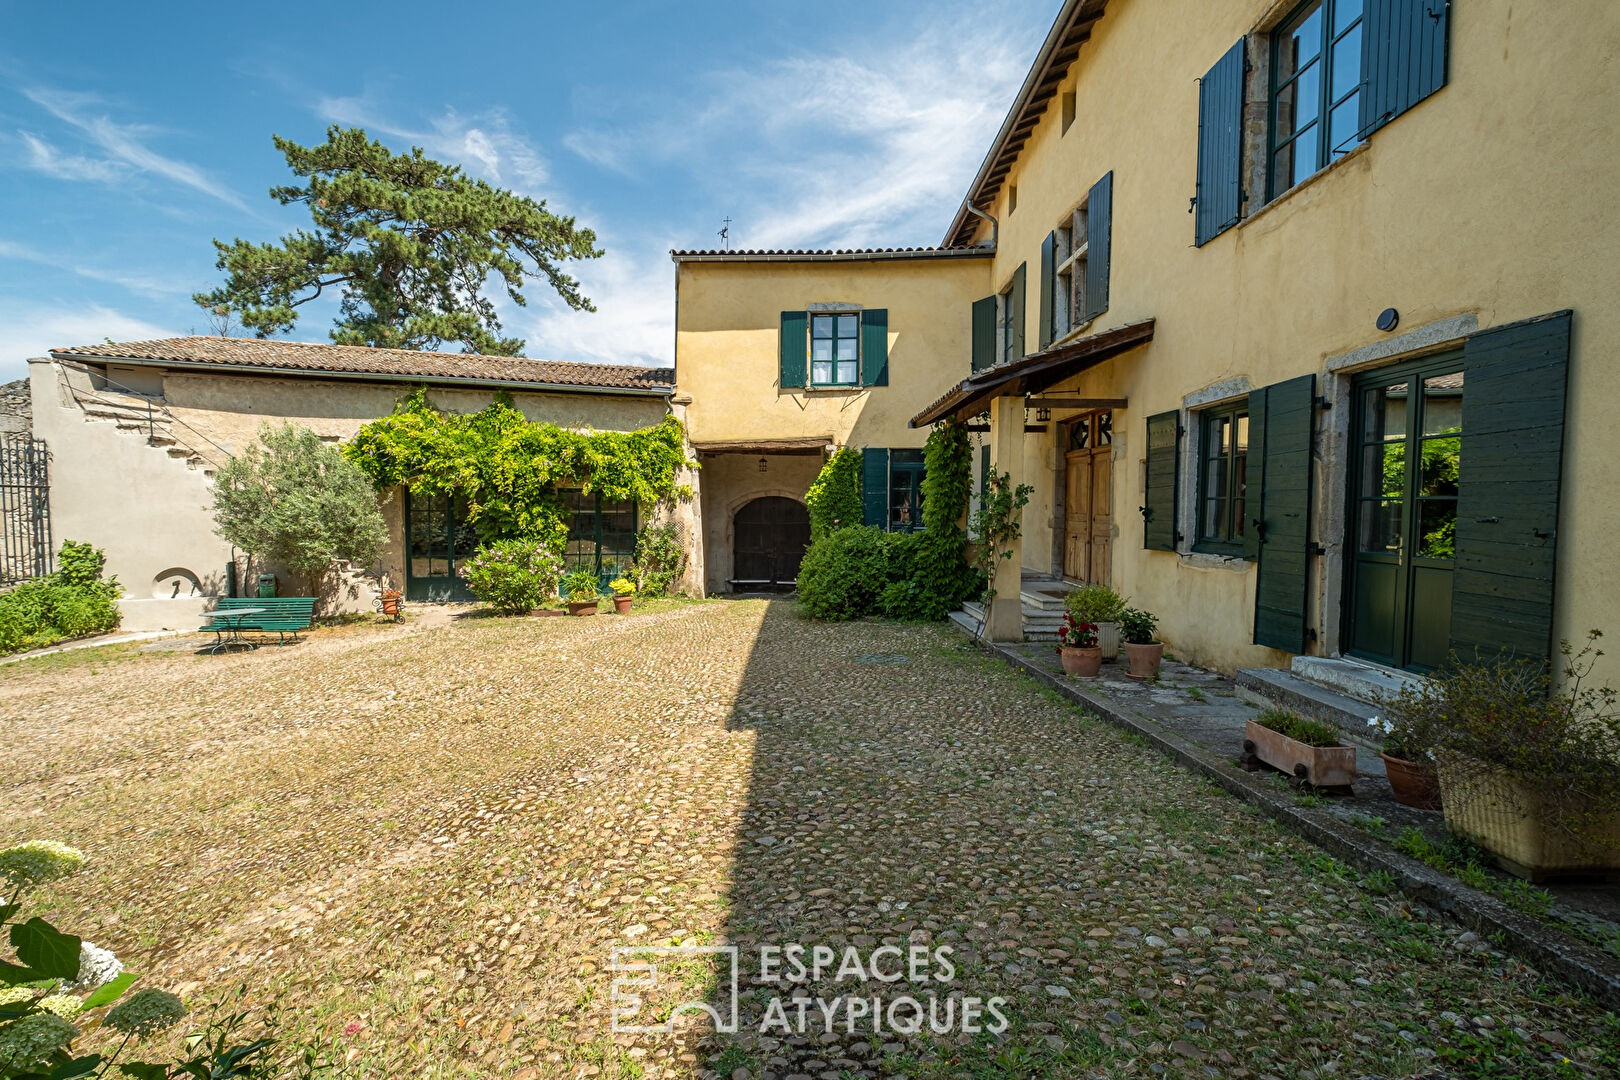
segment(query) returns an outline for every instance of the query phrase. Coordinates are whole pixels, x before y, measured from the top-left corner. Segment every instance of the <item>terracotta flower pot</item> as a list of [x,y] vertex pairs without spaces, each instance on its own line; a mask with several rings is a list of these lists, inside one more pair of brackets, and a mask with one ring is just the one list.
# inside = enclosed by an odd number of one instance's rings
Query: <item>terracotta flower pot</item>
[[1063,669],[1066,675],[1089,678],[1094,678],[1099,675],[1103,650],[1099,647],[1084,648],[1063,646],[1060,650],[1060,657]]
[[598,608],[598,601],[593,599],[586,601],[570,601],[568,606],[570,616],[584,616],[597,614]]
[[617,614],[629,614],[631,611],[633,598],[630,596],[615,596],[614,599],[615,610]]
[[1164,646],[1162,642],[1144,645],[1125,642],[1120,645],[1128,664],[1127,676],[1134,679],[1143,680],[1157,678],[1162,661]]
[[1413,761],[1381,753],[1390,785],[1395,799],[1401,804],[1424,810],[1437,811],[1442,808],[1437,770],[1432,763]]
[[1350,746],[1315,747],[1268,728],[1251,719],[1246,721],[1244,747],[1246,752],[1287,774],[1307,781],[1317,787],[1342,787],[1352,784],[1356,777],[1356,749]]

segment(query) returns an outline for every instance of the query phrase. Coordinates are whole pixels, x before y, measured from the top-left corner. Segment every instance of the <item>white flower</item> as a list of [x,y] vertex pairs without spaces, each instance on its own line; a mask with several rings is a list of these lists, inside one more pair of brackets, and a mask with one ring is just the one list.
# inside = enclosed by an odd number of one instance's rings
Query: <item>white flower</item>
[[14,1072],[33,1071],[28,1067],[42,1064],[55,1052],[67,1046],[78,1033],[77,1029],[60,1017],[49,1013],[33,1013],[0,1028],[0,1069],[10,1076]]
[[103,949],[86,940],[81,942],[78,980],[66,989],[81,991],[92,990],[116,978],[123,970],[123,965],[110,950]]
[[79,998],[66,994],[58,993],[46,996],[38,1002],[38,1009],[67,1019],[77,1015],[82,1009],[82,1003]]
[[0,851],[0,876],[20,888],[44,884],[73,874],[83,866],[86,860],[84,854],[77,849],[52,841],[31,841]]
[[122,1032],[144,1036],[171,1026],[186,1015],[186,1009],[180,998],[169,992],[157,989],[145,989],[136,993],[108,1012],[105,1018],[107,1026]]

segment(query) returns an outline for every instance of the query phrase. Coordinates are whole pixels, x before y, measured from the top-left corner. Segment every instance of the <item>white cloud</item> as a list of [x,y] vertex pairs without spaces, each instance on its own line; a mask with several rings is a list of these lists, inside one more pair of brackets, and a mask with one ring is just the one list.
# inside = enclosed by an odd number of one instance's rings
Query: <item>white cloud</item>
[[19,135],[27,149],[27,163],[31,168],[62,179],[107,183],[121,179],[128,174],[128,168],[119,162],[103,158],[93,158],[64,152],[31,133],[20,131]]
[[[247,209],[237,195],[195,165],[157,153],[143,141],[153,130],[143,125],[122,124],[97,111],[101,106],[94,96],[35,87],[23,90],[25,96],[58,119],[77,129],[110,156],[112,161],[98,164],[121,163],[139,171],[154,174],[209,195],[237,208]],[[89,159],[77,158],[72,160],[91,166],[90,172],[70,177],[76,179],[97,179],[108,183],[120,178],[115,174],[95,175],[97,163]],[[49,153],[51,149],[41,142],[41,148]]]
[[507,110],[497,107],[468,118],[449,108],[423,128],[406,125],[386,116],[366,97],[331,97],[318,100],[314,111],[329,122],[365,128],[369,133],[389,135],[422,147],[432,157],[451,160],[490,182],[528,193],[546,181],[550,173],[544,156],[524,137],[515,131]]
[[87,264],[82,261],[52,255],[20,243],[0,239],[0,258],[28,262],[74,274],[83,278],[115,284],[135,293],[154,299],[167,299],[183,295],[183,290],[177,288],[171,278],[158,278]]
[[958,34],[960,20],[942,15],[914,39],[898,47],[888,40],[881,49],[859,42],[846,54],[791,57],[717,74],[701,83],[695,98],[653,104],[646,123],[614,129],[573,131],[564,145],[588,161],[632,176],[670,167],[686,169],[710,202],[736,217],[733,247],[870,246],[937,242],[1025,72],[1033,47],[1028,32]]
[[63,303],[45,304],[17,301],[0,301],[0,382],[26,376],[26,359],[47,354],[50,349],[97,343],[109,338],[118,341],[146,340],[177,336],[177,332],[97,304],[71,305]]
[[664,237],[625,248],[610,235],[600,239],[606,253],[601,259],[567,265],[567,271],[581,280],[582,290],[598,308],[594,313],[569,310],[541,281],[528,291],[530,306],[526,309],[504,304],[499,314],[508,331],[526,338],[525,355],[537,358],[664,366],[672,364],[674,313],[673,269],[666,252],[671,245]]

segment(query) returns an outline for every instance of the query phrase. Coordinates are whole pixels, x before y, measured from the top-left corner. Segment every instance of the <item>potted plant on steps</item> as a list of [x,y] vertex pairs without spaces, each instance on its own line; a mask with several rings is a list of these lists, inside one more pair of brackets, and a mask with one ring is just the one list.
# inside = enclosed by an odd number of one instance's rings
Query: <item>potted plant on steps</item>
[[616,614],[630,614],[636,588],[635,584],[626,577],[620,576],[610,582],[609,587],[612,590]]
[[1383,747],[1380,753],[1393,796],[1398,803],[1422,810],[1437,811],[1441,809],[1441,799],[1432,738],[1423,717],[1412,717],[1397,712],[1388,717],[1371,717],[1369,726],[1381,734]]
[[1096,624],[1078,620],[1072,612],[1066,612],[1057,650],[1059,654],[1064,672],[1068,675],[1089,678],[1099,677],[1103,651],[1099,644]]
[[1123,650],[1129,666],[1127,673],[1128,677],[1140,680],[1157,679],[1162,661],[1164,647],[1157,637],[1157,618],[1143,609],[1127,608],[1119,614],[1119,624]]
[[1245,722],[1245,766],[1252,769],[1262,762],[1316,787],[1329,788],[1348,788],[1356,778],[1356,749],[1341,743],[1338,732],[1329,724],[1305,718],[1289,710],[1273,707],[1264,710]]
[[1595,647],[1600,632],[1594,631],[1578,653],[1567,641],[1561,647],[1561,677],[1555,677],[1542,660],[1506,655],[1465,662],[1453,658],[1425,683],[1408,688],[1392,700],[1399,714],[1433,726],[1443,811],[1448,828],[1487,849],[1507,872],[1535,881],[1565,875],[1613,875],[1620,870],[1620,710],[1615,689],[1591,684],[1590,677],[1601,651]]
[[1065,597],[1066,612],[1079,621],[1096,625],[1098,642],[1103,660],[1112,661],[1118,657],[1120,638],[1119,619],[1126,607],[1126,600],[1107,585],[1089,584],[1077,588]]
[[598,608],[598,580],[596,575],[588,571],[581,569],[571,572],[562,579],[562,591],[568,602],[569,614],[575,616],[594,615]]

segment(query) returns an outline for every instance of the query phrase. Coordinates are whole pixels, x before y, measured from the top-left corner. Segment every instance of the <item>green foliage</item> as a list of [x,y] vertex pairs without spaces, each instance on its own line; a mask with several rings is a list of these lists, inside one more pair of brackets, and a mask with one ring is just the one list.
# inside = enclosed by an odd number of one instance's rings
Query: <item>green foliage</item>
[[1126,607],[1117,616],[1122,642],[1143,646],[1157,642],[1157,617],[1144,609]]
[[1340,745],[1339,733],[1331,725],[1317,720],[1304,718],[1292,711],[1278,707],[1271,707],[1260,712],[1255,718],[1256,722],[1269,729],[1312,747],[1328,747]]
[[812,618],[834,620],[856,619],[875,613],[889,583],[894,546],[904,534],[892,534],[870,526],[858,525],[838,528],[813,543],[804,556],[797,577],[797,598],[804,612]]
[[949,535],[955,538],[959,546],[963,541],[962,525],[969,503],[971,490],[972,446],[964,423],[953,419],[934,424],[924,448],[924,477],[921,483],[924,528],[941,536]]
[[459,168],[427,158],[419,147],[398,156],[357,128],[332,127],[324,143],[309,148],[276,136],[273,141],[294,174],[308,182],[273,188],[270,195],[281,205],[305,204],[313,219],[314,230],[299,230],[274,243],[216,242],[218,268],[228,273],[224,285],[193,297],[199,305],[219,313],[239,312],[241,324],[263,337],[293,329],[301,306],[335,287],[341,290],[342,308],[331,335],[335,343],[413,349],[457,342],[478,353],[517,356],[525,345],[523,339],[501,337],[496,308],[484,291],[493,277],[520,308],[527,303],[521,290],[526,278],[544,278],[571,309],[595,310],[574,279],[559,269],[563,260],[598,258],[594,233],[548,211],[545,204],[464,176]]
[[374,563],[387,542],[387,527],[365,473],[310,429],[286,422],[278,428],[267,424],[260,429],[259,444],[251,445],[221,466],[214,484],[214,510],[218,535],[259,559],[285,567],[306,579],[313,595],[319,595],[321,581],[335,562]]
[[417,496],[459,494],[467,498],[469,521],[483,542],[519,538],[533,539],[560,553],[566,542],[569,512],[557,489],[576,486],[609,500],[634,502],[644,510],[658,502],[691,495],[689,489],[675,483],[678,469],[696,464],[685,458],[683,426],[668,415],[659,424],[630,432],[574,432],[550,423],[528,421],[503,393],[490,406],[474,414],[445,414],[432,407],[420,388],[388,415],[364,425],[343,451],[379,491],[403,484]]
[[561,585],[562,593],[571,601],[576,603],[596,600],[599,594],[599,582],[597,576],[588,570],[577,569],[564,576]]
[[110,631],[118,625],[121,615],[116,602],[123,590],[115,578],[102,578],[106,555],[91,544],[65,540],[58,555],[58,570],[44,577],[23,582],[0,597],[0,654],[47,646],[58,641]]
[[1034,489],[1031,485],[1023,484],[1013,487],[1010,474],[993,470],[987,474],[979,507],[973,516],[971,531],[977,541],[975,568],[986,582],[984,601],[988,609],[995,596],[994,580],[996,564],[1012,557],[1010,544],[1021,537],[1021,513]]
[[1107,585],[1089,584],[1079,587],[1065,597],[1065,609],[1078,620],[1095,623],[1117,622],[1126,609],[1127,601]]
[[1453,654],[1429,681],[1411,685],[1385,702],[1400,723],[1431,738],[1444,770],[1470,789],[1477,782],[1491,783],[1504,799],[1514,797],[1508,789],[1490,782],[1504,775],[1526,788],[1551,827],[1582,844],[1604,842],[1607,822],[1620,810],[1620,713],[1614,688],[1592,685],[1589,678],[1603,651],[1597,647],[1602,632],[1594,629],[1579,652],[1567,641],[1561,644],[1562,682],[1541,661],[1507,654],[1465,661]]
[[812,542],[837,528],[861,524],[863,517],[861,495],[861,453],[848,447],[838,449],[825,463],[805,494],[805,502],[810,518]]
[[558,556],[544,545],[532,540],[507,540],[482,546],[462,569],[470,592],[497,612],[504,614],[523,614],[535,609],[556,593],[563,565]]
[[609,588],[616,598],[631,597],[637,592],[634,582],[624,577],[618,577],[609,582]]
[[1490,859],[1488,854],[1464,838],[1449,834],[1435,842],[1415,826],[1405,826],[1392,842],[1393,849],[1433,868],[1452,875],[1470,886],[1492,894],[1518,909],[1539,918],[1545,917],[1552,906],[1552,896],[1545,891],[1517,878],[1503,878],[1485,869]]
[[646,598],[666,595],[685,569],[687,554],[680,527],[673,522],[663,524],[644,528],[638,534],[632,558],[632,572],[636,591]]

